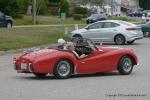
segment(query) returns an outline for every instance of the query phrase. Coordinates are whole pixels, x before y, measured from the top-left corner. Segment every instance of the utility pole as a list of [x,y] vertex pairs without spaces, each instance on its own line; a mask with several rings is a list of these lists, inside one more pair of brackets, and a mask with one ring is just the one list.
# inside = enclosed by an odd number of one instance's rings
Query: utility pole
[[32,21],[35,26],[36,23],[36,5],[37,1],[36,0],[32,0]]
[[114,5],[114,0],[111,0],[111,11],[113,17]]

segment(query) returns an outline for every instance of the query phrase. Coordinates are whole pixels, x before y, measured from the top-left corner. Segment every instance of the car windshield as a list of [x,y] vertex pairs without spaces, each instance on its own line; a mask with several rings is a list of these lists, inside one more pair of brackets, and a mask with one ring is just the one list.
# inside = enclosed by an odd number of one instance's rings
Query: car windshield
[[71,42],[75,43],[77,47],[78,46],[89,46],[90,48],[95,50],[96,49],[97,50],[98,49],[96,45],[94,44],[92,40],[84,38],[71,38]]

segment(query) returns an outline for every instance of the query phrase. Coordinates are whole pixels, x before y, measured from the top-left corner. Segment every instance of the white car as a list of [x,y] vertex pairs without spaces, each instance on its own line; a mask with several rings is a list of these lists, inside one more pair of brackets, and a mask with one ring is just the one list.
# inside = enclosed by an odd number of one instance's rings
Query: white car
[[143,34],[141,30],[142,29],[138,27],[134,24],[128,22],[117,20],[106,20],[104,21],[99,21],[95,23],[91,24],[86,27],[82,29],[76,30],[72,32],[71,33],[71,37],[86,38],[88,38],[94,41],[94,43],[99,43],[101,42],[106,43],[110,43],[114,42],[119,45],[126,44],[124,43],[131,44],[136,40],[138,39],[142,39],[143,38]]

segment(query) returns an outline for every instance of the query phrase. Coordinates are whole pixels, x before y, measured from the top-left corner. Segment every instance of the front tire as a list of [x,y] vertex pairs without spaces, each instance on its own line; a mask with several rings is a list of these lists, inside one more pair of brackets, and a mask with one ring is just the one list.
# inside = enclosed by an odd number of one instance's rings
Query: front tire
[[65,79],[70,77],[73,71],[73,66],[69,60],[63,60],[59,61],[59,62],[55,64],[54,71],[53,73],[56,78],[61,79]]
[[124,45],[126,40],[125,41],[125,37],[122,35],[117,35],[116,37],[115,35],[114,42],[118,45]]
[[125,57],[122,57],[120,61],[118,66],[118,70],[121,75],[127,75],[131,74],[131,73],[133,69],[134,64],[133,63],[133,59],[132,61],[131,57],[127,56],[123,56]]

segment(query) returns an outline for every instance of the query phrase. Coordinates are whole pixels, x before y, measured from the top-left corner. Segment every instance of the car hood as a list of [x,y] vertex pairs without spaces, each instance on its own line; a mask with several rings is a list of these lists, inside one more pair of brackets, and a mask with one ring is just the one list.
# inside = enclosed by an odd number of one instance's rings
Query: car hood
[[83,29],[79,29],[71,32],[73,33],[71,34],[83,33],[87,31],[84,27]]
[[6,14],[6,19],[8,19],[12,20],[13,18],[11,16],[7,16]]

